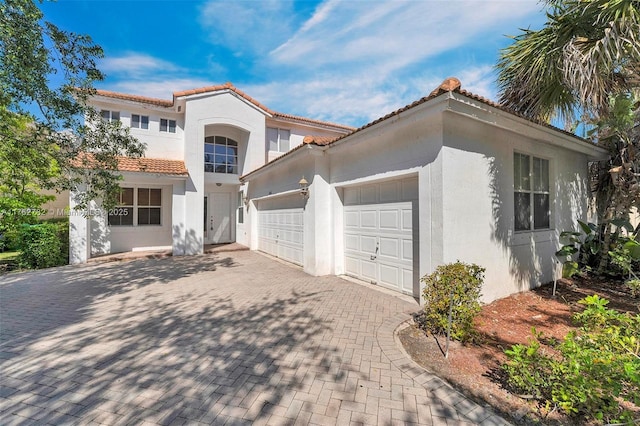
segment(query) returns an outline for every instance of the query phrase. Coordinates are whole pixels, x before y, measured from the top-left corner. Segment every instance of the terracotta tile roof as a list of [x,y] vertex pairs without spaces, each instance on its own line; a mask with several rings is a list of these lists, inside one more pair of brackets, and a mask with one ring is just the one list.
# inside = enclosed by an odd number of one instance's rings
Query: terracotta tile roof
[[455,77],[449,77],[427,96],[390,113],[363,126],[346,135],[337,137],[330,145],[346,137],[379,123],[408,110],[418,106],[445,93],[451,92],[460,94],[464,96],[480,102],[500,110],[519,117],[531,122],[547,127],[556,131],[570,136],[593,145],[593,143],[572,133],[554,126],[544,121],[533,119],[508,108],[500,104],[483,97],[470,92],[461,88],[461,81]]
[[174,92],[172,101],[127,94],[101,90],[97,90],[97,95],[108,97],[156,105],[166,107],[172,107],[175,103],[176,98],[219,91],[230,91],[272,116],[287,120],[297,121],[340,129],[348,131],[352,131],[356,129],[350,126],[288,114],[281,113],[273,110],[267,107],[242,91],[229,82],[221,85],[215,85],[194,89]]
[[156,174],[179,175],[188,175],[188,171],[183,161],[175,160],[161,159],[141,157],[142,158],[120,157],[118,159],[118,171],[139,172],[143,172]]
[[457,93],[508,113],[519,117],[534,123],[550,128],[558,132],[566,134],[591,145],[595,145],[593,143],[572,133],[556,127],[544,121],[533,119],[483,97],[462,89],[460,80],[455,77],[449,77],[427,96],[422,98],[392,112],[360,127],[347,134],[333,138],[333,140],[327,141],[319,139],[316,143],[316,137],[312,136],[306,136],[303,144],[295,148],[281,156],[269,162],[255,170],[241,177],[241,180],[283,158],[307,145],[328,146],[348,137],[363,130],[427,102],[445,93],[451,92]]
[[168,107],[173,107],[173,101],[141,96],[121,93],[104,90],[96,90],[96,94],[101,96],[125,100],[150,104],[159,106]]
[[339,137],[331,137],[317,136],[309,135],[304,137],[303,142],[303,143],[308,144],[312,144],[321,146],[328,145],[338,138]]
[[[117,156],[118,164],[117,170],[123,172],[141,172],[155,174],[160,174],[180,176],[184,176],[188,175],[188,171],[183,161],[175,160],[142,157],[136,158],[121,156]],[[77,167],[90,167],[94,160],[92,154],[88,153],[80,156],[72,164]]]

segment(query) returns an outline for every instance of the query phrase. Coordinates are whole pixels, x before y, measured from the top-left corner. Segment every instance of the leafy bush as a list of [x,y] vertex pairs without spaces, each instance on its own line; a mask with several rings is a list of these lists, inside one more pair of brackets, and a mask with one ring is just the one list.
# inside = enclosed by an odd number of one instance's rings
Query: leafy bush
[[636,278],[632,278],[624,282],[627,287],[631,292],[632,297],[636,298],[640,297],[640,279]]
[[612,264],[616,266],[621,270],[622,274],[630,277],[638,278],[634,272],[638,270],[638,266],[640,266],[640,242],[636,241],[632,235],[631,237],[622,237],[617,240],[613,249],[608,252]]
[[423,293],[425,301],[425,306],[423,319],[421,327],[434,334],[447,334],[450,305],[452,301],[452,315],[451,338],[465,342],[473,338],[474,334],[473,320],[480,311],[481,307],[479,301],[481,289],[483,283],[485,269],[475,264],[466,264],[459,261],[455,263],[440,266],[431,274],[424,277],[420,280],[426,284]]
[[0,251],[14,251],[18,250],[19,246],[19,232],[16,230],[11,228],[1,229],[0,227]]
[[21,252],[18,258],[18,266],[28,268],[45,268],[55,266],[63,265],[68,263],[68,221],[60,222],[45,222],[33,225],[23,224],[19,231],[19,248]]
[[573,317],[580,325],[579,331],[572,331],[560,342],[550,341],[548,350],[541,342],[541,335],[534,333],[528,345],[515,345],[505,352],[509,359],[503,367],[508,376],[509,383],[517,393],[524,393],[545,403],[554,405],[570,415],[582,415],[601,421],[632,421],[631,412],[620,407],[620,399],[640,406],[640,315],[633,316],[607,308],[608,301],[594,294],[580,301],[587,309]]

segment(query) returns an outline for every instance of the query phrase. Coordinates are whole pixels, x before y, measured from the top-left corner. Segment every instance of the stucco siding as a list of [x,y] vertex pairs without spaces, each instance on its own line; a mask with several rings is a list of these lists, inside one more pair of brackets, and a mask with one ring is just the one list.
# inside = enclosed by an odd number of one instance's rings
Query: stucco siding
[[149,182],[145,183],[126,181],[120,184],[124,188],[133,187],[135,192],[139,188],[160,188],[162,205],[161,212],[161,224],[141,226],[136,224],[134,219],[134,226],[108,226],[106,213],[89,218],[89,234],[91,238],[90,255],[92,257],[104,254],[124,252],[140,249],[161,248],[167,248],[172,246],[172,209],[173,187],[169,185],[161,185]]
[[[487,269],[483,297],[486,302],[517,292],[523,291],[553,280],[557,264],[554,253],[558,248],[558,236],[561,231],[575,228],[576,220],[585,218],[588,197],[586,184],[587,174],[587,160],[584,155],[564,148],[554,146],[459,115],[449,114],[445,119],[443,158],[443,264],[459,260],[476,263]],[[549,160],[551,189],[550,229],[514,232],[514,189],[513,157],[515,151]]]
[[[146,106],[138,103],[119,101],[110,102],[103,100],[94,102],[94,106],[98,111],[102,110],[117,111],[120,113],[120,120],[123,127],[130,127],[132,123],[131,118],[133,114],[147,116],[149,120],[148,125],[148,129],[130,128],[130,134],[146,145],[145,156],[149,158],[157,158],[177,160],[184,160],[184,141],[185,137],[184,128],[184,114],[176,112],[171,109],[150,106]],[[160,132],[160,119],[176,120],[176,133]]]

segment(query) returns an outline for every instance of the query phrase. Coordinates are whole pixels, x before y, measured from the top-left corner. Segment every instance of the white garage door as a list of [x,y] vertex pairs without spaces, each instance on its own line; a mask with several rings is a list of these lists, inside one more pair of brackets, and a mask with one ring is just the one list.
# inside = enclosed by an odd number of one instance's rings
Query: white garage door
[[395,290],[415,295],[414,285],[417,281],[414,272],[414,237],[416,233],[413,224],[418,220],[414,216],[417,212],[417,179],[406,179],[353,188],[344,188],[344,226],[345,274]]
[[[269,254],[279,258],[299,265],[303,265],[304,256],[303,251],[304,234],[303,231],[303,209],[301,208],[276,208],[262,209],[258,210],[258,249]],[[277,203],[271,203],[270,207],[277,206]]]

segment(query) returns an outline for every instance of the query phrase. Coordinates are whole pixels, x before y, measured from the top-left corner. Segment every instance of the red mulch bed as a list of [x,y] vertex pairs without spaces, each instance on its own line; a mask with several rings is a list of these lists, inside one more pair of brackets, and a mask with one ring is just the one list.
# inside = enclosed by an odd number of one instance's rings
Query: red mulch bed
[[514,344],[527,343],[532,327],[546,336],[561,339],[574,327],[571,319],[572,315],[583,308],[576,302],[589,295],[596,294],[611,301],[607,307],[635,314],[640,312],[640,299],[634,299],[624,285],[618,281],[606,281],[590,278],[577,278],[557,282],[556,296],[552,296],[553,284],[548,284],[532,291],[516,294],[484,306],[477,320],[481,344],[465,345],[455,342],[450,343],[448,360],[443,357],[445,338],[429,336],[415,326],[408,327],[398,334],[405,349],[416,362],[437,375],[445,379],[462,392],[481,403],[487,403],[519,424],[550,424],[554,425],[585,424],[585,419],[571,419],[556,411],[550,412],[546,409],[510,393],[503,387],[504,379],[500,366],[507,359],[502,351]]

